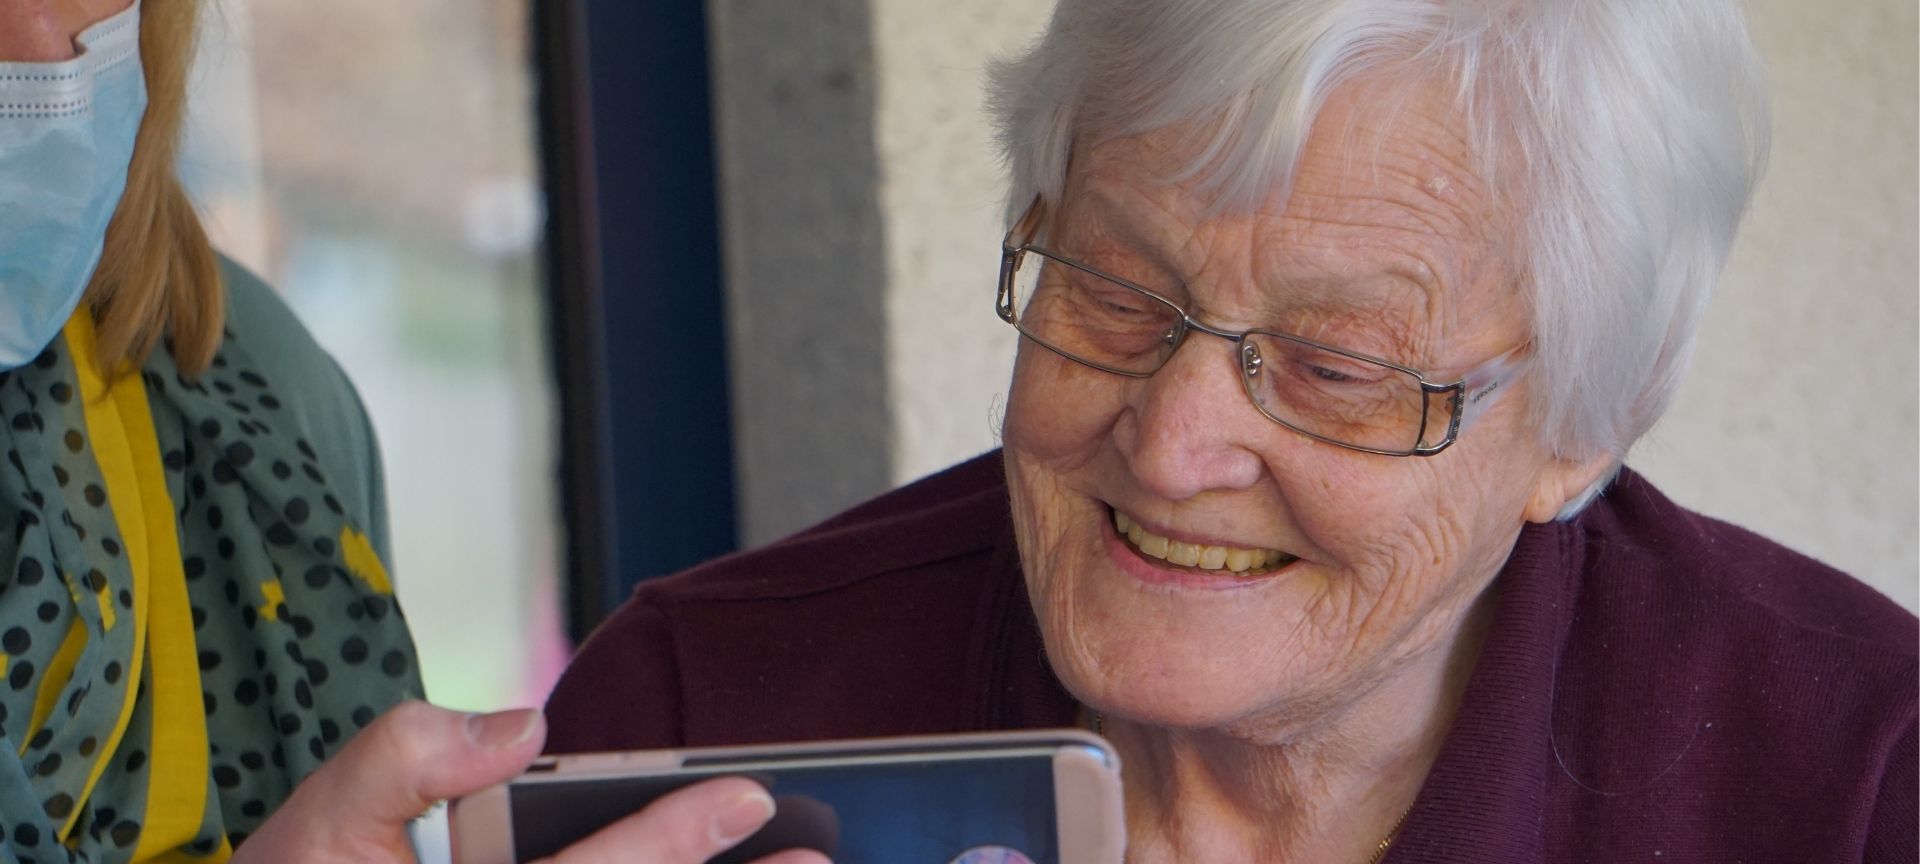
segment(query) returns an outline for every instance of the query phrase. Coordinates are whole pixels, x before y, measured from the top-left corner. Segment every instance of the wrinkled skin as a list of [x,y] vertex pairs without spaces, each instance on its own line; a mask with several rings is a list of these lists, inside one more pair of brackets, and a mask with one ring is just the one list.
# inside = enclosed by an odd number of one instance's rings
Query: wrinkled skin
[[[1447,451],[1434,458],[1381,457],[1316,442],[1267,420],[1245,397],[1229,343],[1197,334],[1151,379],[1129,379],[1089,369],[1022,341],[1004,427],[1006,462],[1024,569],[1052,665],[1069,689],[1106,720],[1128,766],[1131,860],[1362,860],[1410,803],[1438,746],[1486,618],[1488,589],[1526,521],[1545,521],[1605,466],[1555,459],[1529,425],[1524,380]],[[1480,178],[1444,88],[1417,88],[1390,114],[1354,84],[1334,94],[1313,129],[1285,203],[1209,217],[1199,192],[1165,181],[1187,163],[1179,128],[1077,148],[1066,192],[1041,236],[1056,249],[1165,292],[1205,324],[1235,330],[1268,326],[1397,361],[1445,382],[1532,337],[1507,242],[1515,222]],[[1220,589],[1175,585],[1140,576],[1168,566],[1113,539],[1114,507],[1161,535],[1214,545],[1278,549],[1301,559],[1276,574]]]

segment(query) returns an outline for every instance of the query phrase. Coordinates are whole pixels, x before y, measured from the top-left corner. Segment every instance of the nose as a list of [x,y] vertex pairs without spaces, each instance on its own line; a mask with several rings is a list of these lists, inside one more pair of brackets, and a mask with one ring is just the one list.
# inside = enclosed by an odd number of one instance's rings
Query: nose
[[0,0],[0,62],[57,62],[71,59],[76,56],[73,38],[96,21],[105,18],[107,14],[95,16],[74,0]]
[[1185,500],[1207,492],[1243,489],[1258,483],[1266,470],[1259,446],[1271,440],[1280,428],[1258,412],[1246,395],[1239,376],[1239,345],[1208,334],[1193,331],[1157,374],[1135,383],[1127,411],[1115,425],[1115,442],[1135,479],[1145,491],[1169,500]]

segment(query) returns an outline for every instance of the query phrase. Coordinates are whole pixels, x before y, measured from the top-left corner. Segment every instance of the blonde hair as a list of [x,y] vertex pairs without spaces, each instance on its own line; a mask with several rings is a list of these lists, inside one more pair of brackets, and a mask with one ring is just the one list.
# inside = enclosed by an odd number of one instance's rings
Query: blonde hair
[[221,340],[225,311],[224,292],[216,255],[174,168],[186,104],[186,81],[190,69],[200,0],[144,0],[141,15],[140,46],[149,103],[139,128],[124,193],[105,234],[103,254],[84,297],[95,315],[102,368],[125,371],[139,366],[164,336],[182,374],[196,375],[209,365]]

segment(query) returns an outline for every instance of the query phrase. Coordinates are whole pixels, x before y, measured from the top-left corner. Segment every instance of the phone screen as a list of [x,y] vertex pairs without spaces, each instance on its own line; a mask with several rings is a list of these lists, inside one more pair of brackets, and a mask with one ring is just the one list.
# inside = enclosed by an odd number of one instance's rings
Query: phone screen
[[547,856],[677,788],[714,776],[739,775],[759,780],[774,795],[780,811],[773,823],[718,862],[747,861],[798,844],[822,849],[838,864],[1022,864],[1058,864],[1052,756],[1045,753],[991,758],[780,767],[774,770],[726,770],[669,776],[581,779],[552,783],[517,783],[508,788],[517,860],[528,861]]

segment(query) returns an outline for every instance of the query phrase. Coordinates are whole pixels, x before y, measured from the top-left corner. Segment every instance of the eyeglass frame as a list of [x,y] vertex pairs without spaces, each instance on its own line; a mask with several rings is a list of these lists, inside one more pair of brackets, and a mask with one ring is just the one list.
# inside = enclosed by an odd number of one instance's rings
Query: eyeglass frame
[[[1467,371],[1450,383],[1431,382],[1426,373],[1392,361],[1267,328],[1232,331],[1210,326],[1195,319],[1183,306],[1153,290],[1098,269],[1032,242],[1037,231],[1042,202],[1038,198],[1004,238],[995,312],[1022,335],[1058,355],[1091,368],[1130,378],[1145,379],[1157,374],[1184,344],[1188,331],[1196,330],[1239,345],[1239,377],[1251,404],[1269,420],[1312,439],[1351,450],[1387,456],[1435,456],[1448,448],[1509,389],[1506,385],[1523,373],[1532,341],[1524,342]],[[1417,381],[1422,393],[1421,424],[1412,449],[1392,450],[1347,443],[1303,428],[1274,415],[1253,392],[1252,374],[1256,374],[1261,360],[1256,346],[1245,339],[1256,334],[1282,339],[1405,373]],[[1014,277],[1028,251],[1126,288],[1172,309],[1182,319],[1172,335],[1172,346],[1152,370],[1136,373],[1074,355],[1027,330],[1014,307]],[[1432,417],[1432,395],[1452,396],[1446,436],[1434,445],[1421,445]],[[1016,243],[1015,238],[1024,231],[1026,238]]]

